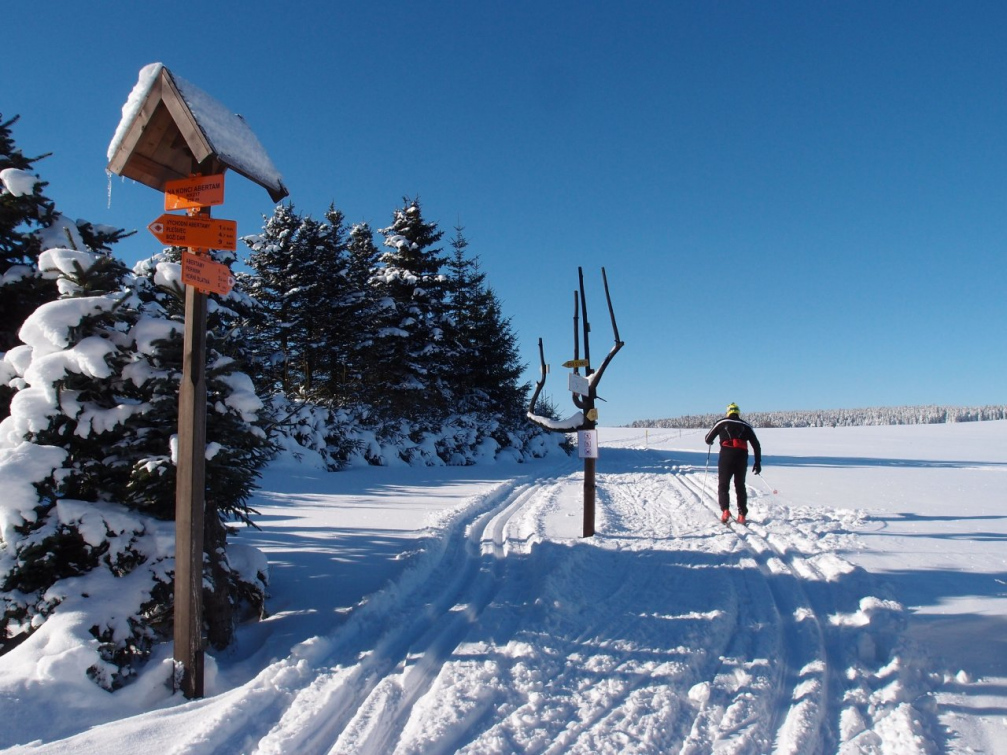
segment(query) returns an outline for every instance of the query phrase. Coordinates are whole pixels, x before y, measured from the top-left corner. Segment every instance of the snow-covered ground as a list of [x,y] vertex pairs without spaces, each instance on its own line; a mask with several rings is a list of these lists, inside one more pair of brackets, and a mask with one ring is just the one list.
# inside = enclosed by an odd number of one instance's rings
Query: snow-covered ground
[[708,466],[702,431],[601,429],[596,537],[581,539],[583,468],[577,459],[553,458],[529,464],[426,469],[354,469],[334,474],[288,463],[271,466],[255,502],[261,531],[244,531],[238,539],[268,553],[271,572],[270,617],[240,629],[236,646],[207,659],[206,698],[189,702],[167,690],[170,647],[163,648],[133,686],[113,694],[60,672],[62,655],[74,652],[55,631],[0,658],[0,746],[10,752],[137,753],[868,753],[1007,752],[1007,552],[1007,421],[929,426],[759,430],[765,454],[763,478],[749,477],[750,527],[724,526],[715,517],[715,453]]

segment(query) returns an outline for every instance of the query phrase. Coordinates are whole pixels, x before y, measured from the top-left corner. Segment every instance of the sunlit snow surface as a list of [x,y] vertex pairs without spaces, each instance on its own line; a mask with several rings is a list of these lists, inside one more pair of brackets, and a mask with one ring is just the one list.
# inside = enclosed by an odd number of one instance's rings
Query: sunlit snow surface
[[358,469],[332,474],[289,461],[272,465],[253,504],[261,532],[245,531],[236,540],[267,552],[271,575],[270,617],[241,627],[235,647],[207,658],[207,698],[189,702],[167,689],[170,648],[164,646],[133,685],[110,696],[64,659],[78,652],[58,630],[0,658],[0,745],[13,752],[318,753],[880,753],[995,752],[1003,738],[1007,677],[1003,491],[1007,478],[1007,422],[929,426],[761,430],[765,478],[749,477],[750,525],[721,525],[714,502],[716,455],[708,458],[701,431],[601,429],[596,537],[582,539],[583,474],[577,459],[439,469]]

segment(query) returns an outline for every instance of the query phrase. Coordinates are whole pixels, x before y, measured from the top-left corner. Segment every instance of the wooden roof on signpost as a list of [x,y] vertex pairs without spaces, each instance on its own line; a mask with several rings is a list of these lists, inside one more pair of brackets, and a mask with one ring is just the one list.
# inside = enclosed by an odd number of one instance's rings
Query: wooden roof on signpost
[[141,80],[124,109],[124,116],[109,151],[108,169],[115,174],[132,179],[163,192],[166,182],[190,177],[200,167],[206,172],[218,172],[229,168],[265,188],[275,203],[290,194],[265,151],[241,116],[231,113],[199,89],[175,76],[163,65],[154,64],[141,70]]

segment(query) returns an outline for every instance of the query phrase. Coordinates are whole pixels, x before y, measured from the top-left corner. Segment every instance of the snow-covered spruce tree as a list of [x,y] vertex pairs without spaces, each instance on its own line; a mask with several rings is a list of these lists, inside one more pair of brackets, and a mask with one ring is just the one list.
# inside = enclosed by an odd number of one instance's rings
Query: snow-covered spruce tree
[[252,251],[247,263],[256,273],[242,279],[248,290],[263,306],[250,325],[255,329],[256,359],[270,379],[288,398],[309,400],[327,407],[342,406],[359,392],[363,333],[367,331],[368,313],[373,307],[368,283],[377,253],[367,226],[352,229],[348,238],[343,214],[331,205],[322,222],[298,215],[290,204],[277,207],[272,218],[267,221],[262,233],[244,239]]
[[[232,567],[231,560],[247,561],[246,550],[227,542],[231,521],[252,525],[248,502],[261,469],[275,451],[266,429],[269,419],[247,370],[250,366],[243,326],[256,306],[251,298],[237,289],[224,296],[211,295],[208,301],[207,344],[206,486],[204,603],[207,637],[213,647],[226,647],[233,637],[235,609],[261,613],[264,600],[264,577]],[[150,341],[138,349],[138,360],[151,380],[150,420],[136,430],[144,443],[144,454],[134,462],[126,499],[132,506],[156,506],[174,517],[175,469],[172,457],[178,407],[178,389],[182,368],[182,333],[184,321],[184,292],[177,263],[181,250],[174,248],[137,265],[134,271],[146,310],[165,319],[147,324]],[[215,261],[231,265],[234,256],[226,252],[215,252]]]
[[527,388],[518,383],[522,371],[509,321],[503,316],[499,300],[485,282],[485,274],[480,271],[478,259],[466,256],[468,243],[460,226],[451,241],[452,254],[445,266],[445,289],[447,293],[445,327],[448,360],[447,385],[453,411],[444,426],[437,454],[448,463],[472,463],[480,457],[495,454],[500,447],[520,448],[524,443],[521,437],[527,429],[525,399]]
[[244,242],[253,250],[247,262],[256,275],[242,278],[250,293],[262,306],[254,323],[256,360],[266,376],[288,396],[297,396],[324,401],[329,390],[332,353],[341,349],[332,340],[339,332],[333,321],[339,314],[336,308],[345,288],[344,266],[346,262],[345,229],[341,213],[331,207],[324,222],[299,215],[291,204],[278,206],[260,234],[246,237]]
[[345,288],[337,304],[338,312],[334,318],[334,327],[339,328],[334,340],[338,347],[332,354],[330,367],[331,395],[337,406],[365,405],[371,401],[366,392],[367,376],[371,360],[371,350],[374,344],[374,324],[378,310],[375,288],[369,283],[381,252],[375,247],[372,229],[367,223],[359,223],[350,228],[347,244],[347,260],[345,270]]
[[[130,610],[122,612],[123,601],[114,600],[112,615],[97,617],[90,633],[101,643],[89,672],[106,687],[118,686],[128,674],[131,658],[145,654],[155,636],[144,618],[154,607],[156,586],[168,584],[166,559],[155,546],[158,524],[146,517],[132,515],[112,497],[131,465],[121,454],[127,433],[125,421],[145,408],[135,384],[121,376],[130,361],[130,296],[121,286],[129,271],[109,256],[56,248],[39,255],[42,273],[59,277],[60,300],[44,303],[26,320],[19,333],[24,344],[8,351],[3,362],[15,372],[19,390],[11,402],[11,415],[0,424],[0,479],[16,477],[15,465],[27,459],[34,496],[24,487],[0,505],[0,591],[3,601],[0,635],[8,648],[38,630],[58,606],[68,601],[78,610],[81,595],[110,600],[117,590],[129,596]],[[146,564],[143,578],[137,579],[139,565]],[[113,577],[122,579],[121,585],[110,586]]]
[[448,294],[448,332],[453,351],[450,373],[451,388],[460,410],[485,412],[524,423],[527,388],[518,382],[523,369],[518,354],[516,338],[511,328],[510,319],[503,315],[501,303],[494,292],[486,283],[486,275],[480,269],[479,258],[466,256],[468,242],[459,226],[451,242],[453,253],[446,266],[446,286]]
[[274,438],[296,453],[290,442],[317,452],[330,469],[340,468],[359,449],[360,443],[343,433],[344,425],[355,426],[357,416],[364,412],[358,403],[361,342],[362,325],[366,324],[368,281],[374,241],[353,239],[354,249],[347,242],[342,213],[330,206],[323,223],[298,215],[291,205],[280,205],[264,226],[263,233],[244,239],[252,251],[248,261],[255,274],[239,274],[239,279],[259,306],[242,325],[246,343],[253,345],[249,355],[262,393],[272,393],[268,408]]
[[424,421],[442,417],[450,402],[446,373],[449,368],[444,330],[445,320],[445,281],[441,271],[445,261],[437,244],[443,234],[434,223],[424,222],[418,200],[406,200],[404,207],[395,211],[392,225],[379,231],[384,238],[383,245],[388,250],[381,257],[372,279],[378,304],[374,332],[374,340],[365,377],[371,402],[384,417]]
[[[89,634],[98,640],[98,653],[87,672],[106,689],[120,686],[158,638],[170,635],[174,472],[171,460],[172,436],[177,423],[177,390],[181,358],[181,317],[172,318],[180,290],[178,264],[150,262],[139,278],[108,256],[53,249],[40,257],[43,268],[58,272],[62,299],[45,304],[29,317],[20,333],[25,345],[9,350],[3,362],[15,371],[20,390],[13,399],[11,416],[0,425],[0,481],[19,478],[14,466],[30,460],[32,485],[0,503],[0,591],[4,608],[0,634],[7,648],[27,638],[50,621],[60,621],[60,605],[85,614],[113,606],[110,614],[94,615]],[[239,568],[230,568],[219,535],[225,518],[247,519],[246,501],[256,467],[264,461],[265,434],[254,426],[258,404],[248,379],[228,366],[233,361],[214,352],[208,406],[208,501],[213,500],[219,514],[210,519],[207,602],[223,595],[228,606],[242,599],[261,609],[265,574],[247,552],[238,553]],[[219,645],[231,632],[231,614],[215,621],[208,611],[208,635]],[[227,479],[213,471],[214,465],[239,472]]]
[[[18,344],[17,332],[24,320],[42,303],[56,298],[56,286],[37,275],[37,258],[41,251],[40,240],[31,230],[50,225],[55,215],[54,203],[42,194],[46,184],[34,172],[34,164],[47,155],[31,158],[25,157],[14,143],[11,128],[19,117],[4,121],[0,113],[0,353]],[[12,391],[5,386],[0,388],[0,418],[7,416]]]
[[54,203],[42,193],[47,184],[34,173],[34,164],[48,155],[31,158],[24,156],[14,143],[11,129],[18,116],[4,122],[0,114],[0,256],[0,278],[5,284],[0,293],[0,352],[17,344],[17,331],[23,321],[42,302],[56,298],[56,290],[51,281],[44,283],[35,275],[38,256],[41,251],[40,240],[31,231],[51,224],[55,214]]
[[[79,250],[107,252],[110,245],[129,235],[125,231],[105,226],[95,226],[85,221],[70,222],[56,212],[54,203],[42,193],[47,183],[38,177],[34,164],[48,155],[26,158],[14,143],[11,128],[19,117],[4,121],[0,114],[0,354],[18,344],[17,332],[24,321],[40,304],[57,298],[57,291],[53,280],[39,275],[38,256],[45,248],[70,245]],[[4,384],[0,386],[0,419],[8,415],[12,389]]]
[[317,341],[325,346],[319,352],[319,379],[316,383],[315,396],[327,407],[344,407],[359,399],[367,347],[371,333],[370,324],[374,308],[370,278],[378,254],[369,227],[365,224],[347,229],[343,214],[331,206],[325,215],[328,229],[322,281],[315,293],[315,305],[321,330]]
[[296,236],[299,247],[292,250],[298,273],[288,294],[289,314],[288,343],[293,345],[291,352],[295,358],[287,361],[296,380],[297,390],[306,398],[325,403],[328,381],[328,367],[333,346],[331,339],[332,333],[333,303],[342,284],[341,266],[345,260],[342,218],[333,210],[329,215],[337,224],[315,220],[311,216],[302,217]]
[[291,291],[296,291],[300,273],[295,255],[299,245],[296,235],[302,219],[294,212],[293,204],[284,204],[276,207],[272,216],[266,221],[262,233],[245,237],[244,242],[253,250],[247,262],[255,275],[239,274],[237,278],[243,289],[257,301],[259,306],[247,328],[247,337],[261,385],[267,386],[270,392],[278,390],[286,394],[297,381],[289,373],[290,365],[296,358],[289,341],[294,314],[291,310]]
[[310,258],[303,261],[314,273],[311,283],[300,290],[298,306],[306,313],[298,336],[303,342],[304,365],[301,393],[316,402],[328,407],[339,406],[347,382],[361,327],[360,317],[364,304],[364,293],[357,275],[351,269],[356,261],[349,249],[346,224],[342,212],[330,205],[321,224],[305,218],[304,225],[315,237],[309,251]]

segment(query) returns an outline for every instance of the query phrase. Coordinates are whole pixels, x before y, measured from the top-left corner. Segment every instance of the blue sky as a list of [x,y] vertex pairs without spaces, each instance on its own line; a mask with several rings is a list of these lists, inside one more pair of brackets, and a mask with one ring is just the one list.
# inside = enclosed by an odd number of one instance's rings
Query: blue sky
[[[458,2],[268,3],[250,0],[193,5],[124,2],[18,3],[5,8],[0,108],[4,118],[21,114],[13,136],[26,155],[53,152],[38,168],[64,214],[140,231],[117,250],[130,263],[160,250],[145,226],[164,210],[159,193],[129,181],[105,177],[106,151],[141,67],[158,61],[244,116],[284,177],[297,210],[320,216],[332,202],[352,221],[385,227],[404,197],[419,197],[427,219],[438,222],[448,238],[460,224],[516,330],[534,378],[540,336],[553,371],[545,387],[563,413],[573,412],[561,363],[573,356],[572,315],[578,265],[586,270],[593,361],[599,362],[612,344],[599,271],[606,267],[624,347],[600,387],[602,425],[721,410],[733,400],[745,411],[921,404],[1005,403],[1007,226],[1007,4],[999,2]],[[238,220],[240,234],[255,233],[273,206],[264,190],[233,174],[227,182],[227,201],[213,215]]]

